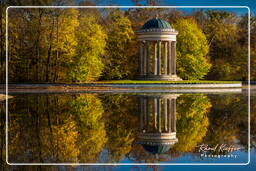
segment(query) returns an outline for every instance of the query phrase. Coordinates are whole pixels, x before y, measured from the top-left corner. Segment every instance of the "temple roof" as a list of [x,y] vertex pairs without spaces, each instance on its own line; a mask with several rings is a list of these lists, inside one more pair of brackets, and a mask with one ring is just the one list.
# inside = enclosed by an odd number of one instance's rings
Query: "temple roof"
[[149,20],[145,23],[141,29],[141,30],[148,29],[154,29],[152,28],[157,29],[172,29],[169,23],[168,22],[158,18],[154,18],[150,20]]
[[169,150],[171,147],[172,146],[167,144],[157,145],[148,145],[144,144],[142,145],[144,149],[152,154],[162,154],[168,151],[169,151]]
[[172,28],[170,24],[168,22],[158,18],[154,18],[149,20],[137,31],[136,31],[137,33],[148,32],[177,32],[176,30]]

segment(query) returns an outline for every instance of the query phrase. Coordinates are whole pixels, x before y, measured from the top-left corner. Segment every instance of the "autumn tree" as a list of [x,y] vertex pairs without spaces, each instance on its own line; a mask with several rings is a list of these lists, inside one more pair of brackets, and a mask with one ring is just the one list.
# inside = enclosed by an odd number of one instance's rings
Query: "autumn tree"
[[78,45],[76,49],[76,54],[73,59],[72,64],[70,67],[71,73],[70,71],[70,76],[72,80],[72,81],[77,82],[92,81],[96,80],[101,76],[104,65],[102,59],[102,57],[105,51],[104,51],[106,44],[106,35],[103,30],[102,26],[98,25],[96,21],[97,21],[95,17],[91,15],[87,15],[81,16],[80,14],[79,21],[79,26],[76,31],[76,35],[78,40]]
[[179,76],[184,79],[188,79],[192,80],[203,79],[205,75],[209,72],[211,65],[208,60],[207,56],[209,49],[208,43],[206,37],[202,31],[197,25],[195,21],[192,19],[179,19],[173,26],[179,33],[177,36],[177,71]]
[[[118,9],[111,10],[107,9],[46,9],[42,8],[30,9],[17,9],[11,8],[9,11],[9,37],[8,42],[9,70],[8,74],[9,78],[9,82],[34,82],[41,83],[46,82],[50,83],[57,82],[83,82],[99,80],[130,79],[137,73],[137,45],[134,31],[139,30],[146,21],[158,15],[160,18],[170,22],[179,32],[177,39],[177,73],[184,79],[240,80],[247,80],[248,46],[248,19],[247,14],[240,16],[226,11],[212,10],[202,10],[191,13],[183,13],[179,10],[167,9],[129,9],[122,11]],[[0,60],[1,65],[0,74],[2,82],[4,81],[5,70],[4,37],[5,32],[3,25],[5,21],[3,13],[6,3],[1,3],[2,16],[0,16],[2,21],[1,29]],[[255,52],[254,47],[255,15],[252,15],[251,24],[251,72],[252,79],[255,79],[255,73],[253,69],[256,65],[254,60]],[[54,4],[71,3],[73,1],[49,0],[37,2],[43,5]],[[81,2],[81,5],[95,5],[91,1]],[[15,0],[10,2],[11,5],[22,4]],[[24,2],[34,5],[34,1],[27,0]]]
[[252,80],[256,80],[256,12],[255,10],[251,17],[251,23],[250,27],[251,26],[250,30],[251,34],[250,33],[251,39],[251,50],[250,48],[251,52],[251,71],[250,69],[251,73],[251,78]]
[[[79,23],[78,20],[78,9],[57,9],[59,10],[54,9],[53,15],[46,18],[52,20],[50,22],[52,25],[49,30],[47,38],[48,42],[46,44],[48,45],[47,50],[47,55],[46,62],[47,60],[47,65],[46,69],[48,77],[46,77],[46,81],[56,82],[57,81],[68,81],[69,79],[68,75],[69,71],[69,65],[71,65],[72,58],[76,53],[76,46],[78,45],[75,33],[75,31]],[[50,69],[47,68],[50,66]]]
[[5,8],[6,10],[7,2],[5,0],[1,0],[0,3],[0,83],[3,83],[5,79]]
[[[248,51],[244,46],[242,42],[238,42],[241,40],[241,36],[244,36],[247,31],[247,25],[248,25],[246,20],[241,21],[243,27],[239,27],[239,18],[234,14],[230,12],[224,11],[218,11],[210,10],[206,12],[207,22],[204,28],[204,31],[207,36],[210,48],[209,54],[211,58],[211,62],[213,66],[207,77],[208,79],[229,80],[239,80],[246,79],[247,75],[247,65]],[[244,30],[242,34],[241,29]]]
[[68,68],[75,53],[75,48],[77,44],[75,36],[75,29],[78,25],[78,19],[77,21],[78,11],[74,9],[12,9],[11,7],[9,17],[9,60],[10,64],[9,71],[9,82],[16,82],[23,81],[28,82],[54,82],[61,81],[63,82],[68,80]]
[[156,6],[154,5],[159,5],[161,1],[162,0],[146,0],[146,4],[149,5]]
[[135,43],[134,38],[134,33],[132,29],[130,20],[124,16],[122,12],[118,9],[119,10],[111,10],[108,15],[106,19],[106,23],[104,27],[106,31],[107,35],[107,39],[106,52],[104,62],[105,66],[102,79],[119,79],[132,78],[136,71],[136,65],[135,67],[136,59],[136,54],[137,50],[131,48],[136,46],[132,45]]

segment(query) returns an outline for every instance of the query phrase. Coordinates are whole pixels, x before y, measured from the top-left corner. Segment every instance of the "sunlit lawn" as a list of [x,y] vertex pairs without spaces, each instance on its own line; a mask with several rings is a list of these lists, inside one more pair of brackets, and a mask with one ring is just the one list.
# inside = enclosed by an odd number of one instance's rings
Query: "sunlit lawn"
[[191,80],[173,81],[156,81],[138,80],[108,80],[106,81],[101,81],[93,82],[91,83],[98,84],[225,84],[230,83],[232,84],[237,83],[241,83],[241,81],[221,81],[203,80]]

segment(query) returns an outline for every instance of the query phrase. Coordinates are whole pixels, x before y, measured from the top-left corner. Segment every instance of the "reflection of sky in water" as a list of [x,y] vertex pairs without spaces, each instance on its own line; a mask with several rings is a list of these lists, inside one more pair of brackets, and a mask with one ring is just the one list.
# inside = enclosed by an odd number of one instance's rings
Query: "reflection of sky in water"
[[[167,171],[172,170],[176,170],[189,171],[193,170],[202,171],[208,170],[206,171],[213,171],[217,170],[222,171],[220,170],[225,170],[230,171],[228,170],[237,171],[246,170],[250,171],[254,171],[256,167],[256,153],[255,149],[252,149],[251,154],[251,160],[250,164],[245,166],[239,165],[231,165],[227,166],[223,165],[204,165],[202,166],[198,165],[188,166],[184,165],[160,166],[156,166],[157,170]],[[149,168],[151,166],[79,166],[75,169],[80,170],[82,170],[86,168],[88,168],[98,170],[111,170],[116,171],[120,170],[124,171],[139,170],[145,170]],[[243,152],[238,152],[238,155],[246,161],[247,159],[247,153]],[[183,161],[187,159],[186,157],[190,158],[192,157],[188,155],[182,159]],[[125,158],[124,160],[124,164],[125,163],[129,163],[127,161],[125,162]],[[217,161],[213,161],[214,164]]]
[[[223,165],[202,165],[204,166],[196,165],[190,166],[182,165],[162,166],[156,166],[155,168],[158,170],[166,171],[173,170],[192,171],[191,170],[203,171],[207,170],[208,171],[225,170],[230,171],[228,170],[237,171],[245,170],[248,171],[254,171],[256,167],[256,153],[255,149],[252,149],[251,152],[251,161],[249,165],[244,165],[246,166],[240,165],[231,165],[227,166]],[[81,171],[79,170],[89,169],[89,168],[93,170],[109,170],[117,171],[119,170],[126,171],[137,170],[135,171],[142,170],[147,170],[145,169],[153,170],[148,168],[153,168],[150,166],[79,166],[75,169]],[[247,159],[247,153],[243,152],[238,152],[238,153],[242,159],[246,161]],[[186,158],[183,158],[183,160],[186,160]],[[124,158],[124,163],[126,163],[125,160]]]
[[[243,150],[240,150],[235,152],[229,153],[229,155],[234,154],[232,155],[237,155],[237,158],[227,158],[223,157],[219,158],[203,158],[195,157],[195,156],[188,153],[185,153],[180,157],[174,160],[170,161],[160,162],[161,163],[197,163],[247,163],[248,161],[248,154],[247,152]],[[131,162],[128,158],[124,157],[120,162],[121,163],[131,163]],[[251,156],[252,154],[253,156],[256,154],[254,148],[251,152]],[[133,161],[132,163],[134,163]]]

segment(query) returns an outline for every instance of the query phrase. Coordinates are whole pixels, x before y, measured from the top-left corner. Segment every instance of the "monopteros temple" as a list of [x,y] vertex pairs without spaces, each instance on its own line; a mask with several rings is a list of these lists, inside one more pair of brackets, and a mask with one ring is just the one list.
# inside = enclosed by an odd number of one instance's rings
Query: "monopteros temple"
[[138,117],[139,123],[139,131],[137,137],[136,143],[142,145],[145,150],[153,154],[159,154],[167,152],[174,144],[178,142],[178,140],[176,137],[176,99],[179,95],[175,94],[161,95],[157,95],[138,95],[139,119]]
[[163,20],[155,18],[146,22],[141,29],[136,32],[137,33],[139,50],[138,55],[138,74],[136,79],[147,80],[182,80],[176,74],[176,35],[179,33],[171,27],[169,23]]

